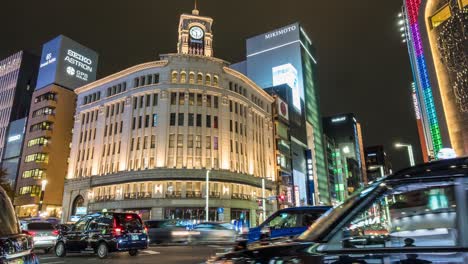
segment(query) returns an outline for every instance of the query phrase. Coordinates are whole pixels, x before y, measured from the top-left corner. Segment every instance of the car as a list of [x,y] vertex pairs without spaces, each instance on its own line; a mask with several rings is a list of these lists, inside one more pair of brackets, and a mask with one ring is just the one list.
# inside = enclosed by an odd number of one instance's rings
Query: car
[[234,230],[234,226],[228,223],[212,222],[203,222],[194,226],[190,231],[190,242],[193,243],[234,243],[239,233]]
[[256,242],[262,239],[274,239],[282,237],[293,237],[301,234],[317,219],[331,208],[330,206],[305,206],[301,207],[294,207],[282,209],[274,213],[270,217],[257,227],[251,228],[248,231],[248,243]]
[[43,221],[33,221],[31,222],[23,222],[21,225],[22,232],[33,237],[34,243],[34,249],[42,249],[47,254],[55,246],[59,233],[52,223]]
[[14,209],[10,199],[4,189],[0,186],[0,212],[1,210],[0,219],[0,263],[11,263],[34,264],[39,263],[37,258],[33,251],[34,242],[32,237],[21,233],[18,220]]
[[148,245],[148,239],[147,232],[140,217],[136,214],[132,213],[124,213],[104,212],[84,216],[72,226],[70,230],[61,230],[55,248],[56,257],[65,257],[67,253],[95,252],[100,259],[107,258],[109,253],[127,251],[132,256],[136,256],[139,250],[147,249]]
[[468,157],[456,159],[437,161],[405,169],[371,183],[366,187],[358,191],[341,204],[329,211],[320,218],[307,230],[295,239],[279,241],[265,245],[253,244],[242,250],[234,251],[212,258],[207,262],[216,264],[229,263],[323,263],[327,264],[350,263],[447,263],[457,264],[468,263]]
[[180,243],[187,243],[190,235],[188,231],[186,226],[180,221],[176,220],[149,220],[144,222],[148,230],[148,234],[149,240],[151,244],[157,244]]

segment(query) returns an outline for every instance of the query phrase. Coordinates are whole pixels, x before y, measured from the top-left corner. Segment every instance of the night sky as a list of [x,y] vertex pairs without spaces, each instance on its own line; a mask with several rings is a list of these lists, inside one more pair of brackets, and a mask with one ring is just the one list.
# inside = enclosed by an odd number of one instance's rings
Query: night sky
[[[212,17],[214,21],[214,56],[234,63],[244,59],[246,38],[298,21],[304,26],[317,50],[319,91],[323,116],[349,112],[355,113],[362,126],[365,146],[384,144],[395,170],[407,166],[409,162],[405,149],[397,150],[392,145],[398,141],[413,144],[417,163],[421,157],[410,91],[411,71],[406,47],[402,42],[395,20],[403,2],[398,0],[361,0],[355,1],[331,0],[199,0],[200,14]],[[43,0],[39,1],[1,1],[0,59],[22,49],[29,50],[39,55],[42,44],[58,35],[63,34],[99,52],[98,79],[134,65],[158,59],[158,54],[176,52],[178,22],[180,13],[190,13],[193,8],[193,0],[114,0],[58,1]]]

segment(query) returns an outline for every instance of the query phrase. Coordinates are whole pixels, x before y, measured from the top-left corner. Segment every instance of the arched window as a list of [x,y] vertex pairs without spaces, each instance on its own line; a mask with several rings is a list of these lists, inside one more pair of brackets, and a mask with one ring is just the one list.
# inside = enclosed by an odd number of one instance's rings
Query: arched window
[[177,83],[178,75],[177,71],[173,71],[172,73],[171,82],[173,83]]
[[214,75],[213,80],[213,86],[218,86],[218,76],[216,75]]
[[195,74],[192,72],[190,72],[189,75],[189,82],[190,84],[194,84],[195,82]]
[[197,83],[198,85],[202,85],[203,83],[203,74],[202,73],[198,73],[197,78]]
[[211,85],[211,77],[208,73],[205,78],[205,85]]
[[84,198],[80,195],[78,195],[74,200],[72,206],[72,214],[70,215],[76,215],[77,211],[77,208],[82,207],[83,207],[84,203]]
[[180,82],[182,83],[186,83],[187,79],[187,75],[186,72],[181,72],[180,77]]

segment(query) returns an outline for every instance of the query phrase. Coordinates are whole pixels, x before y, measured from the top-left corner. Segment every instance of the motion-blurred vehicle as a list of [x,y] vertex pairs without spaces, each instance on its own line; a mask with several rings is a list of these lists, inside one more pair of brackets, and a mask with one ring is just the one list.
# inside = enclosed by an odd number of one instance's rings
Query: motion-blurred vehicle
[[203,222],[196,225],[190,231],[190,242],[195,243],[235,243],[238,233],[234,230],[234,226],[228,223],[208,222]]
[[23,233],[29,235],[33,237],[34,245],[34,249],[42,249],[47,254],[55,246],[59,233],[59,231],[55,228],[53,224],[49,222],[39,221],[35,221],[31,222],[23,222],[21,225],[21,229]]
[[297,238],[264,245],[253,243],[243,250],[235,251],[211,259],[208,263],[222,264],[227,263],[331,263],[335,264],[356,263],[445,263],[460,264],[468,262],[468,157],[456,159],[438,161],[412,167],[371,183],[365,188],[358,191],[344,202],[320,218],[306,231]]
[[67,253],[95,252],[101,260],[107,257],[110,252],[127,251],[132,256],[136,256],[139,250],[148,248],[148,239],[147,232],[140,217],[136,214],[132,213],[106,213],[89,214],[83,217],[68,231],[61,231],[55,248],[55,252],[58,257],[65,257]]
[[11,263],[34,264],[38,263],[38,259],[33,252],[33,247],[34,243],[32,237],[20,232],[19,223],[13,207],[9,198],[5,191],[0,186],[0,259],[0,263]]
[[248,231],[248,244],[262,239],[274,239],[282,237],[293,237],[301,234],[316,220],[331,208],[330,206],[307,206],[303,207],[295,207],[283,209],[276,212],[261,224],[257,227],[251,228]]
[[156,244],[179,243],[187,243],[189,240],[190,234],[186,226],[181,223],[180,221],[176,220],[149,220],[144,222],[148,230],[148,234],[149,240],[151,244]]

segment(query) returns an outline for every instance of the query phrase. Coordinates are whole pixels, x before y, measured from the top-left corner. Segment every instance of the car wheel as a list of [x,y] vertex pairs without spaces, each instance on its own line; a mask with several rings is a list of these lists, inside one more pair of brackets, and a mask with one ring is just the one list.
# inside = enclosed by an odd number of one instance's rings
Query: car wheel
[[106,244],[104,243],[100,243],[98,246],[97,250],[97,254],[100,259],[104,259],[107,258],[108,254],[108,248]]
[[62,242],[58,242],[56,246],[55,247],[55,253],[57,257],[65,257],[66,255],[66,251],[65,244]]
[[133,249],[129,250],[129,255],[132,256],[136,256],[138,254],[138,250],[136,249]]

